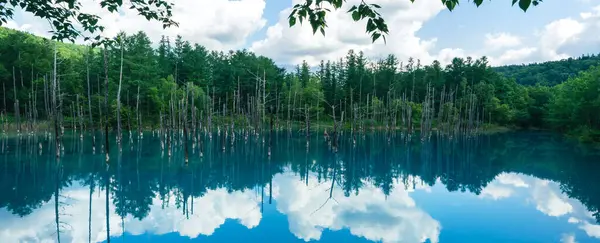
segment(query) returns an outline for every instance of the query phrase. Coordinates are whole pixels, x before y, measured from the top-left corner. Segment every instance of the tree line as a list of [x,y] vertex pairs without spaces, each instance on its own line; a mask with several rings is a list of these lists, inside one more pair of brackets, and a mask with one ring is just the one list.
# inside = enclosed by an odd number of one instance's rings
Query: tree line
[[[2,83],[2,128],[6,130],[31,131],[38,129],[55,114],[61,128],[85,129],[107,128],[130,131],[161,127],[176,127],[180,129],[251,127],[256,130],[300,126],[308,132],[316,125],[336,131],[343,128],[359,131],[376,128],[413,130],[474,131],[493,125],[544,128],[574,133],[587,140],[599,140],[600,117],[596,111],[600,108],[597,79],[600,75],[595,56],[576,59],[581,64],[573,65],[574,59],[524,66],[491,67],[486,58],[455,58],[446,66],[436,61],[428,65],[412,58],[403,63],[393,54],[379,60],[368,60],[363,53],[350,50],[344,58],[322,61],[315,71],[305,62],[292,71],[286,71],[269,58],[244,50],[217,52],[184,40],[179,36],[174,39],[163,37],[155,48],[144,31],[133,34],[120,33],[115,45],[104,49],[57,42],[2,27],[0,34],[0,79]],[[544,66],[552,66],[554,71],[567,70],[568,75],[550,75],[543,71],[532,71],[531,75],[536,78],[545,75],[553,81],[539,83],[523,82],[527,70],[545,70]],[[52,105],[53,80],[56,80],[56,106]]]

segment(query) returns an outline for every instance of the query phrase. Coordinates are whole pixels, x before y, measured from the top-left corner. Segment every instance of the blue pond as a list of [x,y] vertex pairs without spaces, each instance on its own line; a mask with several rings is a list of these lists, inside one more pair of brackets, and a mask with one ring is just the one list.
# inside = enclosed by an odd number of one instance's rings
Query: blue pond
[[378,134],[360,135],[355,144],[348,134],[342,136],[336,154],[322,136],[313,135],[308,142],[305,137],[282,132],[258,138],[238,136],[235,140],[217,133],[210,139],[204,136],[202,144],[188,143],[189,161],[185,164],[183,144],[174,141],[170,157],[168,150],[161,150],[161,142],[156,133],[145,133],[142,139],[124,139],[121,153],[112,140],[110,159],[107,163],[99,143],[93,151],[91,138],[68,135],[64,138],[64,151],[60,160],[56,161],[50,137],[23,136],[4,140],[0,158],[0,242],[306,242],[432,242],[478,243],[483,242],[600,242],[600,151],[568,140],[559,135],[539,132],[515,132],[464,138],[432,137],[424,142],[415,136],[409,141],[399,133],[393,136]]

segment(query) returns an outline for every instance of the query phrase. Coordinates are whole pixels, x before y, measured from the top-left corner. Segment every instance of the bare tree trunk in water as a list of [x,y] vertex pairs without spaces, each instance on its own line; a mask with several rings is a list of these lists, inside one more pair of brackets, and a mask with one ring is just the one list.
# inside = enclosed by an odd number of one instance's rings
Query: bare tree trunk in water
[[56,157],[60,157],[60,139],[59,130],[57,106],[57,99],[56,101],[57,91],[57,52],[56,43],[54,49],[54,54],[53,63],[54,61],[53,70],[52,91],[52,110],[54,126],[55,147],[56,151]]
[[89,69],[89,56],[90,52],[89,51],[87,56],[86,54],[86,66],[87,86],[88,105],[89,119],[89,124],[90,130],[92,134],[92,146],[95,147],[95,137],[93,119],[92,113],[91,96],[91,91]]
[[108,127],[109,119],[108,121],[109,115],[108,97],[109,89],[108,67],[108,63],[107,50],[106,51],[107,46],[104,46],[103,55],[104,53],[104,61],[105,83],[105,95],[104,99],[105,113],[105,147],[106,159],[108,162],[109,156],[109,144]]
[[[141,135],[142,137],[142,130],[141,117],[139,111],[139,100],[140,96],[139,94],[140,90],[140,86],[138,85],[136,106],[136,111],[137,125],[138,133],[138,137],[139,139]],[[162,120],[162,117],[161,118]]]
[[20,120],[19,101],[17,96],[16,79],[15,72],[15,68],[13,65],[13,84],[14,90],[13,88],[14,98],[14,110],[16,121],[16,128],[18,133],[20,133]]
[[121,96],[120,98],[122,82],[123,64],[123,47],[122,40],[120,41],[121,47],[121,56],[120,67],[119,82],[117,94],[117,142],[119,146],[119,150],[121,150],[121,144],[122,134],[120,110],[121,110]]

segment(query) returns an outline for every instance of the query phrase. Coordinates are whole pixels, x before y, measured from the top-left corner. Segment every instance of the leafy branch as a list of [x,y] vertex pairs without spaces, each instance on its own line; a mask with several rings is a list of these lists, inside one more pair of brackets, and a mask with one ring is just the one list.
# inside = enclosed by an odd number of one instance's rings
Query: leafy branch
[[[20,8],[27,12],[31,13],[35,16],[47,20],[54,28],[50,31],[53,40],[61,41],[66,40],[74,42],[76,38],[83,36],[85,41],[92,40],[92,46],[107,45],[112,40],[102,37],[102,33],[105,29],[104,25],[99,24],[100,17],[97,15],[81,12],[81,2],[77,0],[0,0],[0,26],[6,24],[8,20],[13,18],[15,8]],[[163,28],[174,26],[178,26],[178,23],[172,20],[172,9],[173,5],[164,0],[129,0],[130,9],[135,9],[139,15],[143,16],[148,20],[154,20],[159,21],[163,24]],[[119,8],[123,6],[123,0],[100,0],[100,7],[106,9],[111,13],[118,12]],[[91,33],[92,37],[88,36],[84,36],[83,32]],[[83,30],[81,31],[74,25],[79,24]]]
[[[314,34],[319,30],[324,37],[327,26],[326,14],[331,11],[330,7],[336,10],[342,8],[346,0],[305,0],[304,3],[294,5],[288,18],[289,26],[294,27],[298,21],[301,25],[306,19],[310,24]],[[389,32],[388,26],[385,20],[377,10],[383,8],[377,4],[369,4],[362,0],[360,4],[351,6],[347,13],[351,14],[352,19],[357,22],[367,18],[366,27],[366,33],[370,34],[373,43],[381,37],[386,44],[386,36]],[[536,6],[544,0],[512,0],[513,7],[517,3],[522,10],[526,11],[531,5]],[[459,0],[441,0],[442,4],[451,12],[459,4]],[[483,0],[472,0],[474,4],[478,7],[483,3]],[[413,3],[416,0],[408,0]]]

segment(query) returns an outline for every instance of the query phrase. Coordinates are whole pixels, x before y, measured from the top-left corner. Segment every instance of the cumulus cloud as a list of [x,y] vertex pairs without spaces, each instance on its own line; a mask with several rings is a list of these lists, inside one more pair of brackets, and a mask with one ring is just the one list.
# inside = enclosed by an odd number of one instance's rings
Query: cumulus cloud
[[[348,229],[354,236],[360,236],[373,241],[414,243],[429,240],[434,243],[438,242],[441,227],[440,223],[418,207],[405,189],[403,184],[394,184],[394,190],[386,197],[381,189],[367,182],[360,190],[358,194],[345,197],[341,189],[336,184],[333,192],[328,191],[332,182],[318,183],[316,176],[310,175],[308,186],[291,174],[280,174],[275,176],[274,181],[278,181],[273,188],[278,210],[287,215],[290,229],[295,236],[306,241],[313,240],[319,240],[323,229],[335,230]],[[422,183],[416,183],[415,188],[426,188]],[[414,179],[419,182],[419,177]]]
[[495,178],[497,179],[499,183],[507,185],[512,185],[516,187],[522,187],[526,188],[530,186],[517,174],[511,173],[502,173]]
[[[161,23],[156,21],[147,21],[144,17],[137,15],[137,11],[126,6],[120,9],[118,14],[109,12],[101,8],[98,2],[93,0],[81,0],[83,12],[95,14],[101,17],[100,24],[106,27],[105,36],[115,36],[120,30],[130,34],[139,31],[145,31],[153,41],[157,42],[161,35],[172,36],[181,35],[185,40],[203,45],[211,49],[221,50],[236,49],[244,46],[248,37],[255,32],[263,28],[267,21],[263,17],[263,12],[266,4],[264,0],[173,0],[174,5],[173,12],[173,19],[179,23],[179,27],[163,29]],[[17,23],[13,25],[19,29],[29,30],[33,33],[45,36],[50,36],[47,32],[51,27],[44,21],[19,9],[14,16]],[[35,28],[27,27],[27,23]],[[129,4],[125,1],[124,5]]]
[[561,238],[561,243],[576,243],[575,236],[572,234],[563,234]]
[[516,41],[518,37],[513,38],[499,34],[490,34],[486,35],[486,46],[490,46],[488,37],[499,37],[493,39],[498,42],[508,42],[512,45],[506,45],[502,48],[488,48],[475,53],[490,56],[490,64],[497,65],[546,61],[553,60],[557,60],[584,54],[597,53],[600,49],[600,38],[597,34],[600,30],[600,5],[591,9],[591,11],[580,13],[579,16],[575,16],[554,20],[535,32],[530,42]]
[[[188,219],[172,202],[163,209],[161,200],[158,196],[154,198],[148,216],[141,220],[128,216],[122,219],[116,213],[116,209],[112,202],[112,195],[109,201],[110,236],[122,235],[123,230],[121,221],[125,227],[125,231],[133,235],[139,235],[145,233],[160,235],[168,233],[177,233],[182,236],[194,238],[200,235],[210,235],[228,219],[233,219],[248,228],[252,228],[258,225],[262,217],[258,202],[251,191],[242,192],[238,191],[228,193],[226,189],[208,190],[203,197],[193,199],[194,215],[190,214]],[[92,195],[91,221],[88,221],[89,205],[89,189],[77,187],[61,191],[60,199],[62,203],[59,216],[60,220],[61,242],[87,242],[89,236],[93,242],[100,242],[106,240],[107,230],[106,225],[105,192],[97,192]],[[55,242],[57,237],[55,220],[54,201],[50,201],[29,215],[22,218],[0,210],[0,238],[4,242]],[[88,222],[92,223],[88,232]],[[192,201],[188,201],[190,208]]]
[[210,190],[200,198],[195,198],[193,202],[194,214],[188,217],[182,214],[181,210],[172,205],[168,208],[162,209],[161,202],[158,197],[153,199],[153,204],[150,208],[150,215],[141,220],[132,220],[128,222],[126,228],[127,232],[138,235],[146,232],[158,235],[174,232],[190,238],[195,238],[201,235],[212,235],[217,228],[224,224],[227,219],[233,219],[248,228],[256,227],[260,222],[262,216],[259,210],[259,205],[251,191],[242,192],[236,191],[229,193],[225,188]]
[[513,190],[510,188],[494,185],[489,185],[481,191],[480,197],[485,198],[491,198],[495,200],[496,200],[509,197],[513,194]]
[[485,35],[485,41],[484,43],[486,48],[493,49],[497,49],[517,46],[521,44],[521,40],[520,37],[507,33],[501,32],[503,33],[497,33],[493,34],[489,33]]
[[[382,13],[390,28],[387,45],[380,43],[372,44],[370,38],[364,31],[364,22],[354,22],[344,9],[328,13],[328,25],[326,36],[314,35],[308,24],[288,28],[288,16],[292,8],[285,9],[279,13],[279,22],[267,28],[267,36],[263,39],[252,43],[251,49],[260,54],[268,56],[281,63],[290,64],[297,64],[304,60],[313,65],[322,60],[335,60],[346,55],[348,50],[363,51],[368,58],[380,58],[391,53],[397,55],[400,60],[405,60],[411,57],[417,58],[426,64],[435,59],[444,64],[450,62],[452,58],[470,56],[477,57],[486,55],[492,65],[502,65],[557,60],[586,53],[600,52],[600,38],[596,35],[600,30],[600,6],[577,16],[554,20],[536,31],[533,36],[518,36],[508,32],[489,33],[483,34],[483,48],[476,50],[468,50],[460,46],[444,46],[436,52],[433,48],[438,44],[438,38],[422,39],[416,33],[426,22],[436,16],[443,8],[438,1],[419,1],[414,3],[390,0],[375,0],[372,2],[385,6]],[[358,0],[348,0],[348,6],[358,3]],[[293,0],[294,4],[301,0]]]
[[[374,0],[368,2],[383,5],[381,13],[386,20],[390,30],[387,45],[381,41],[374,44],[371,43],[370,36],[365,33],[365,21],[357,22],[353,21],[345,8],[327,13],[328,26],[325,37],[319,34],[313,35],[310,25],[306,23],[301,26],[288,27],[287,15],[291,12],[291,8],[284,9],[279,15],[279,22],[267,28],[267,33],[264,39],[252,43],[251,49],[260,54],[268,56],[279,62],[289,64],[296,64],[304,60],[311,64],[315,64],[322,60],[335,60],[345,55],[351,49],[364,52],[369,57],[382,57],[390,53],[394,53],[401,59],[412,57],[419,58],[423,61],[429,62],[436,58],[429,53],[437,40],[433,39],[424,40],[416,36],[416,33],[426,21],[438,14],[445,7],[437,0],[424,0],[416,2],[391,0]],[[360,0],[348,0],[346,6],[349,6],[360,3]],[[292,0],[293,4],[301,2],[301,0]]]
[[542,181],[540,180],[535,183],[532,194],[532,199],[536,204],[536,208],[540,211],[550,216],[560,216],[564,215],[573,211],[573,206],[563,198],[566,197],[549,188],[556,185],[550,185],[548,181]]
[[585,231],[588,236],[600,239],[600,225],[593,224],[586,222],[584,222],[579,228]]

